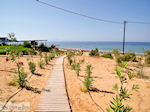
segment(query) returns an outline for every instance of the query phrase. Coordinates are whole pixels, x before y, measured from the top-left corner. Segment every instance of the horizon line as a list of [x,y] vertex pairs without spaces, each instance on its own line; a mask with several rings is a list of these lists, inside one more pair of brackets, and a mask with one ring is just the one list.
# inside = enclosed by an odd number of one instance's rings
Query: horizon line
[[[68,40],[70,41],[67,40],[62,40],[64,41],[60,40],[56,41],[58,40],[48,40],[48,42],[124,42],[122,41],[74,41]],[[125,41],[128,42],[141,42],[150,43],[150,41]]]

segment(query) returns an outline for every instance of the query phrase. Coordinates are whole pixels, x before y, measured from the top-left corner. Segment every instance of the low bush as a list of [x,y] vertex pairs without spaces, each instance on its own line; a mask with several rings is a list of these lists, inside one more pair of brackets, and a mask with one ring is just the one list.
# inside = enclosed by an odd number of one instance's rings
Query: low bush
[[121,56],[120,55],[120,51],[119,53],[118,49],[113,49],[112,51],[112,55],[113,53],[115,57]]
[[38,50],[42,51],[43,52],[49,52],[50,51],[49,48],[42,43],[38,46]]
[[120,65],[122,61],[123,62],[127,62],[130,61],[137,62],[135,53],[126,53],[123,55],[119,55],[121,56],[116,57],[116,61],[118,65]]
[[123,60],[121,61],[132,61],[136,62],[136,54],[134,53],[125,53],[123,57]]
[[35,73],[36,67],[35,63],[31,62],[29,62],[28,65],[31,73],[34,74]]
[[146,65],[150,65],[150,50],[146,50],[148,51],[145,51],[145,63]]
[[75,55],[75,52],[68,51],[67,54],[66,52],[67,57],[71,57]]
[[76,55],[81,56],[83,55],[83,52],[77,52]]
[[99,56],[99,51],[97,47],[95,50],[91,50],[89,54],[91,56]]
[[108,54],[102,54],[101,57],[113,59],[113,57],[111,53],[106,53]]
[[31,43],[30,43],[27,41],[26,40],[23,44],[24,47],[31,48]]

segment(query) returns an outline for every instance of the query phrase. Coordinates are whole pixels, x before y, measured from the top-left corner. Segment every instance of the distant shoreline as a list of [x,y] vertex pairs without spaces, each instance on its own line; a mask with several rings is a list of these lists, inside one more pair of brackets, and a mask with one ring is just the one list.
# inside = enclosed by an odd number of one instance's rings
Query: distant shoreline
[[[115,42],[124,43],[121,41],[52,41],[48,40],[48,42],[113,42],[111,43]],[[150,40],[149,42],[143,41],[126,41],[126,43],[150,43]]]
[[[60,48],[60,50],[64,50],[65,51],[69,50],[77,52],[81,51],[85,52],[89,52],[93,49],[89,49],[75,48]],[[113,51],[103,50],[99,50],[99,53],[103,54],[107,53],[111,53]],[[139,53],[133,52],[137,55],[143,55],[145,53]],[[120,51],[121,53],[123,52],[121,51]],[[130,52],[125,52],[128,53]]]

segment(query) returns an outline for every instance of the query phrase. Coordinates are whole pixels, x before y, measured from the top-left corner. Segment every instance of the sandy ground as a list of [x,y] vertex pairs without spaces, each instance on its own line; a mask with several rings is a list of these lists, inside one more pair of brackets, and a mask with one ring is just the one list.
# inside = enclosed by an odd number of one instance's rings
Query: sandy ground
[[[64,64],[66,77],[68,93],[69,94],[70,102],[73,112],[103,112],[102,109],[106,112],[106,108],[109,107],[110,101],[112,101],[112,99],[117,93],[116,91],[112,89],[115,84],[118,83],[119,83],[119,81],[115,74],[114,70],[115,66],[115,61],[111,59],[108,59],[100,57],[96,58],[97,57],[81,56],[77,56],[73,57],[77,60],[85,59],[84,60],[86,61],[80,66],[82,66],[81,69],[80,77],[78,79],[75,71],[71,70],[69,66],[68,65],[68,61],[66,57]],[[134,78],[127,83],[127,85],[130,91],[132,90],[131,88],[133,84],[137,84],[140,85],[140,90],[136,91],[134,90],[130,93],[134,94],[132,95],[132,99],[128,100],[127,103],[129,105],[133,108],[132,112],[150,112],[150,103],[149,105],[150,99],[150,80],[144,79],[140,79]],[[92,95],[93,100],[91,99],[89,94],[87,93],[82,92],[81,89],[83,86],[82,81],[85,74],[85,66],[88,64],[86,63],[90,63],[93,67],[92,72],[93,80],[93,87],[97,88],[97,89],[106,91],[115,93],[113,94],[112,94],[104,92],[91,92],[91,97]],[[97,103],[103,109],[98,108],[95,103]],[[94,99],[94,103],[93,101]]]
[[[45,69],[40,69],[36,64],[36,73],[40,74],[42,76],[33,75],[28,81],[27,85],[34,88],[39,91],[41,91],[41,94],[36,93],[32,91],[23,89],[23,90],[10,100],[12,101],[10,102],[29,102],[31,107],[30,112],[34,112],[33,111],[36,107],[38,103],[39,99],[39,97],[44,91],[43,89],[45,85],[48,78],[49,77],[56,59],[55,59],[50,62],[49,61],[49,65],[45,65],[44,68]],[[5,57],[0,57],[0,101],[3,102],[10,97],[13,93],[17,91],[18,88],[15,86],[10,86],[9,83],[10,82],[12,81],[15,75],[16,67],[15,63],[11,62],[6,62]],[[28,62],[31,61],[35,62],[37,64],[37,62],[39,62],[40,58],[31,58],[23,57],[18,60],[21,61],[25,64],[24,65],[23,67],[25,72],[30,76],[31,74],[28,68]]]

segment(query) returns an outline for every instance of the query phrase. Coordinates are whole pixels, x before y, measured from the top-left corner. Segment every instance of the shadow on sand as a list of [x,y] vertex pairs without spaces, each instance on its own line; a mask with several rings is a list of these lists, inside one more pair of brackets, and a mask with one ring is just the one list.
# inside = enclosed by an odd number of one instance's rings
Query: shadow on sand
[[43,76],[43,74],[38,73],[34,73],[34,75],[39,76]]
[[100,90],[96,88],[92,87],[94,88],[92,88],[88,91],[93,92],[99,92],[111,94],[116,94],[114,92],[105,90]]
[[42,92],[40,91],[36,88],[34,88],[30,86],[25,86],[24,88],[29,91],[33,91],[32,92],[40,94]]

